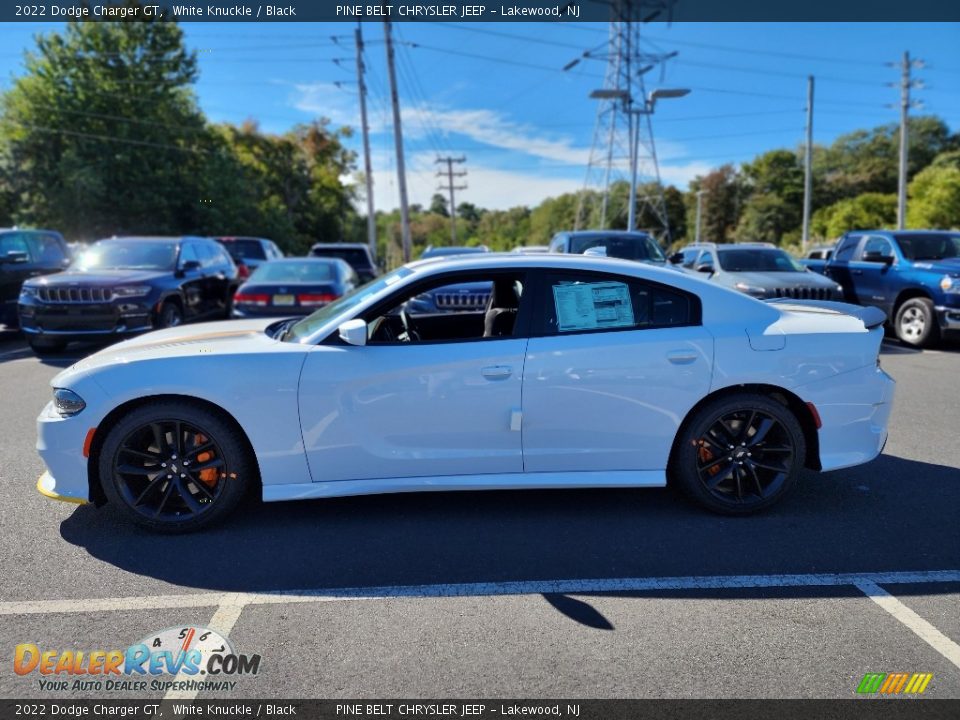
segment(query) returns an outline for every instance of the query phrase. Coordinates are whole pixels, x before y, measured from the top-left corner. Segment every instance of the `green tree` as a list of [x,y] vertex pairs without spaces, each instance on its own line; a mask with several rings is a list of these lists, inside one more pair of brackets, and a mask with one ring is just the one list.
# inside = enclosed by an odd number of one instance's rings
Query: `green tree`
[[917,174],[909,186],[909,200],[907,208],[907,223],[909,227],[939,229],[960,228],[960,167],[944,163],[939,165],[931,165]]
[[690,189],[686,196],[687,214],[687,235],[690,240],[694,240],[696,223],[697,192],[702,190],[704,194],[702,198],[701,237],[702,241],[725,242],[732,240],[739,219],[744,192],[742,181],[736,169],[731,164],[726,164],[704,176],[699,176],[691,182]]
[[202,202],[201,168],[208,153],[208,133],[190,87],[198,74],[195,54],[185,50],[181,28],[175,22],[157,19],[138,22],[68,22],[64,30],[38,37],[36,50],[25,54],[26,71],[3,97],[0,125],[5,189],[15,198],[15,221],[54,226],[73,237],[86,238],[117,232],[173,232],[196,226]]
[[449,216],[447,200],[442,194],[437,193],[432,196],[429,211],[432,213],[445,217]]
[[892,228],[896,220],[896,196],[892,194],[865,193],[854,198],[845,199],[815,213],[811,222],[812,233],[819,238],[834,239],[849,231],[857,230]]

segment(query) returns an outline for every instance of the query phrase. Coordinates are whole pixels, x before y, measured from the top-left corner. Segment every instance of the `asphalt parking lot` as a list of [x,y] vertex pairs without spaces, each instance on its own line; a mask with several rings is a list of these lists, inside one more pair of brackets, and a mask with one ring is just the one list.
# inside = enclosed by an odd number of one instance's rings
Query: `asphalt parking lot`
[[960,698],[960,405],[957,390],[960,343],[923,353],[885,343],[882,364],[899,383],[886,452],[871,465],[820,475],[809,473],[795,493],[769,513],[749,518],[725,518],[703,513],[667,489],[403,495],[264,505],[252,500],[228,524],[203,534],[171,537],[152,535],[121,522],[114,510],[57,503],[40,496],[33,486],[43,467],[36,453],[34,419],[49,397],[48,381],[78,354],[41,362],[12,334],[0,336],[0,605],[0,697],[51,697],[34,676],[17,677],[9,660],[17,643],[32,642],[51,649],[121,649],[156,630],[191,623],[227,633],[238,651],[263,655],[261,673],[238,679],[234,691],[201,693],[201,697],[664,697],[852,697],[865,672],[934,673],[924,697]]

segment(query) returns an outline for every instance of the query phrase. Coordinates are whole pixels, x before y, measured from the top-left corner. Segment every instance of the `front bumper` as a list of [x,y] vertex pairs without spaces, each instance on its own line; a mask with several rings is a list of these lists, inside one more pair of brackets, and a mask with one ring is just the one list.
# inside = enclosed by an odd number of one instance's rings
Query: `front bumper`
[[934,310],[941,330],[947,331],[960,330],[960,307],[935,306]]
[[46,471],[38,481],[37,488],[44,496],[75,503],[85,503],[90,501],[87,459],[83,454],[87,434],[91,426],[96,427],[96,419],[85,411],[73,417],[62,417],[53,409],[53,402],[48,402],[37,419],[37,450],[46,467]]
[[29,336],[55,338],[70,341],[97,340],[103,338],[119,337],[145,332],[153,329],[153,304],[147,301],[135,301],[81,304],[57,303],[46,303],[33,298],[20,300],[18,311],[21,330]]

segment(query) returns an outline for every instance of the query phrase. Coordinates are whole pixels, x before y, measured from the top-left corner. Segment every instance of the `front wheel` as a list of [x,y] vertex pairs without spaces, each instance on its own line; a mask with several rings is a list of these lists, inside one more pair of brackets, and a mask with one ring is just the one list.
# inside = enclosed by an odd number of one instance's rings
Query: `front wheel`
[[179,326],[183,321],[183,313],[178,303],[172,300],[168,300],[163,303],[158,313],[157,323],[159,328],[164,329]]
[[221,520],[232,511],[254,481],[255,465],[241,432],[219,414],[201,406],[171,401],[157,401],[136,408],[114,424],[105,440],[100,454],[99,465],[101,483],[107,498],[135,523],[156,531],[174,533],[196,530]]
[[917,347],[930,347],[936,343],[939,338],[939,329],[934,312],[933,302],[927,297],[917,297],[906,300],[898,309],[895,319],[895,329],[898,339],[905,344]]
[[690,498],[712,511],[733,515],[748,514],[768,507],[782,498],[795,484],[805,458],[805,438],[798,420],[788,408],[773,399],[757,394],[745,394],[719,399],[702,407],[684,427],[672,454],[670,466],[670,476]]

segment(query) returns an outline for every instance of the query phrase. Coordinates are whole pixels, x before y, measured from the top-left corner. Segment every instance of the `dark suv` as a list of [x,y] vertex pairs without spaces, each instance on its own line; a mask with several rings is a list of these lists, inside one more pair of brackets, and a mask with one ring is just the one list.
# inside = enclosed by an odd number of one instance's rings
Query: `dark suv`
[[57,232],[45,230],[0,229],[0,326],[16,327],[18,323],[17,314],[17,302],[23,282],[29,278],[62,271],[69,263],[69,249],[62,236]]
[[337,258],[346,261],[356,272],[361,283],[366,283],[379,275],[380,271],[373,259],[368,245],[360,243],[317,243],[312,246],[309,255],[313,257]]
[[187,320],[229,317],[231,300],[239,283],[237,268],[226,250],[214,240],[197,237],[125,237],[102,240],[92,245],[75,259],[68,271],[29,280],[22,285],[18,306],[21,328],[33,349],[38,353],[60,351],[71,341],[114,339],[152,329],[175,326]]
[[262,238],[246,237],[224,236],[213,238],[225,247],[237,266],[240,278],[244,279],[250,276],[262,263],[283,258],[284,254],[272,240]]

